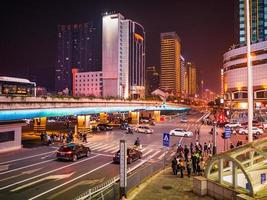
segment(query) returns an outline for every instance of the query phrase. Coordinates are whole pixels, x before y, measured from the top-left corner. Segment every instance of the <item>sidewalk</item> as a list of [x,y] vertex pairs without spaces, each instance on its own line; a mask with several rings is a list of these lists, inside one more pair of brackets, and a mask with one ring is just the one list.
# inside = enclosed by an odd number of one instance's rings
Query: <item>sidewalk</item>
[[180,178],[180,174],[173,176],[171,168],[168,168],[155,175],[131,191],[128,195],[128,200],[184,200],[211,200],[213,199],[207,196],[205,197],[200,197],[194,194],[192,190],[193,190],[193,178],[188,178],[185,174],[184,178]]

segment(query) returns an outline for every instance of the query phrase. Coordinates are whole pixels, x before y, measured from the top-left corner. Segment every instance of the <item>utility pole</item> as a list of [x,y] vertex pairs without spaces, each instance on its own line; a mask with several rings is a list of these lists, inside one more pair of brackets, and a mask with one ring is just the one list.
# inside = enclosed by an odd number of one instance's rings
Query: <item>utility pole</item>
[[250,23],[250,0],[246,0],[246,32],[247,56],[247,82],[248,100],[248,142],[252,142],[253,140],[252,128],[253,114],[253,74],[252,70],[251,53],[251,41],[250,30],[251,32]]

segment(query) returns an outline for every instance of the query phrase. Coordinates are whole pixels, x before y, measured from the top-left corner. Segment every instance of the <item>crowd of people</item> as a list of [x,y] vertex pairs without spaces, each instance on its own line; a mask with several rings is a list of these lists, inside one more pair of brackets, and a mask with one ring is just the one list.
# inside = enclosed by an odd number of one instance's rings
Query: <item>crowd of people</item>
[[188,178],[189,176],[190,178],[191,174],[198,175],[203,175],[205,168],[205,160],[212,155],[212,151],[213,145],[210,141],[208,143],[204,142],[203,147],[197,140],[195,144],[191,142],[190,146],[184,145],[184,147],[180,144],[178,144],[176,155],[173,157],[172,162],[172,166],[173,174],[176,175],[180,172],[180,177],[183,178],[184,176],[184,171],[188,172],[187,173]]
[[56,141],[64,144],[67,143],[73,142],[74,141],[74,137],[72,132],[66,133],[68,134],[64,133],[51,133],[50,135],[45,132],[42,132],[40,135],[41,143],[43,144],[50,145],[55,143]]

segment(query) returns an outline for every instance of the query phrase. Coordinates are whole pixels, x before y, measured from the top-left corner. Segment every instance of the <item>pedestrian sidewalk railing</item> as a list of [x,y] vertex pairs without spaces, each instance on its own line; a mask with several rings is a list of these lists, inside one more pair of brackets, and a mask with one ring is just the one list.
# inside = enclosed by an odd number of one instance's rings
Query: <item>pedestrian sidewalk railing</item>
[[[117,177],[115,177],[109,180],[108,181],[96,186],[97,187],[94,187],[83,193],[74,199],[75,200],[83,200],[87,199],[91,200],[93,196],[99,193],[99,192],[103,192],[107,189],[108,189],[114,185],[119,179],[118,175]],[[101,196],[103,195],[102,193]]]
[[[161,170],[164,169],[164,163],[162,160],[151,163],[149,165],[145,165],[148,161],[152,159],[154,155],[150,155],[147,159],[143,160],[138,164],[133,167],[129,168],[127,174],[127,191],[131,190],[133,188],[142,183],[143,180]],[[74,200],[85,200],[87,199],[92,200],[99,199],[104,200],[115,199],[118,195],[119,188],[119,184],[117,183],[119,180],[119,176],[117,176],[109,180],[104,183],[90,189],[76,197]]]

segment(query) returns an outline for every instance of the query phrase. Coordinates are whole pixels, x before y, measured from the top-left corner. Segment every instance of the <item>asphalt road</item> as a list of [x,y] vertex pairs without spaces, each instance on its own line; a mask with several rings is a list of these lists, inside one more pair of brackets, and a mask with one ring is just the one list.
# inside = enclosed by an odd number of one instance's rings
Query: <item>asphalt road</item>
[[[164,154],[164,149],[162,146],[162,133],[168,132],[172,129],[179,127],[193,131],[199,127],[201,131],[199,141],[202,143],[212,138],[207,132],[211,128],[202,125],[196,121],[203,115],[200,113],[196,113],[188,116],[189,123],[180,123],[180,117],[170,118],[165,122],[159,123],[152,127],[155,133],[149,135],[134,133],[136,134],[125,134],[126,131],[118,130],[107,132],[98,133],[89,137],[86,145],[92,149],[92,153],[90,157],[82,158],[75,162],[56,161],[55,156],[55,152],[58,146],[41,146],[27,149],[27,147],[15,152],[0,154],[0,199],[16,200],[31,199],[52,199],[63,200],[72,199],[86,190],[106,181],[119,174],[119,165],[112,163],[112,157],[119,147],[119,141],[122,139],[126,140],[128,146],[132,146],[137,136],[141,139],[143,158],[127,166],[132,169],[132,168],[140,165],[150,159],[159,162],[163,162]],[[174,147],[179,143],[188,145],[196,140],[195,136],[191,138],[187,138],[172,136],[170,143]],[[169,157],[172,157],[175,153],[176,148],[170,148]]]

